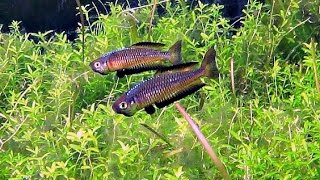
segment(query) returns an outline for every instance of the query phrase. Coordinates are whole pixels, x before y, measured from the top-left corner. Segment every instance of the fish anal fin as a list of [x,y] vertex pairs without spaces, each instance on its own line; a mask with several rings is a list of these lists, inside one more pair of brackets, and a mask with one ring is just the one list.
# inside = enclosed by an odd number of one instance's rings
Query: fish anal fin
[[130,46],[132,48],[142,48],[155,49],[159,49],[165,46],[166,45],[162,43],[150,42],[138,42],[140,43],[136,43]]
[[204,86],[206,85],[203,83],[198,83],[200,84],[196,84],[176,94],[171,98],[164,101],[159,102],[155,103],[156,107],[158,108],[162,108],[170,104],[187,96],[192,94],[200,89]]
[[149,105],[151,106],[148,106],[144,108],[147,113],[150,114],[154,114],[155,113],[155,109],[153,105]]
[[123,78],[126,74],[124,70],[119,70],[117,71],[116,72],[116,76],[119,78]]
[[151,70],[157,70],[162,68],[164,67],[160,64],[153,64],[151,65],[145,66],[137,68],[133,68],[121,70],[123,71],[121,72],[125,75],[130,75],[139,73]]

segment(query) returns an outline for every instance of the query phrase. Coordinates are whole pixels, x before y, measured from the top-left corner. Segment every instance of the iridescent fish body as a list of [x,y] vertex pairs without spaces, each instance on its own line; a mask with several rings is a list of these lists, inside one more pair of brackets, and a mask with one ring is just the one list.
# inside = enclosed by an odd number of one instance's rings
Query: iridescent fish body
[[[161,47],[165,45],[160,43],[146,42],[142,42],[138,43],[126,48],[120,49],[107,53],[95,60],[90,63],[90,66],[94,72],[97,72],[105,76],[108,72],[117,71],[117,76],[121,78],[125,75],[133,74],[145,71],[152,70],[157,70],[162,68],[167,67],[173,64],[181,64],[181,41],[179,40],[167,51],[157,50]],[[172,62],[168,64],[168,60]]]
[[[194,66],[194,63],[189,63],[190,66],[184,65],[175,65],[171,68],[170,72],[165,71],[158,75],[152,78],[142,82],[136,85],[126,93],[119,97],[114,103],[112,107],[115,112],[127,116],[131,116],[141,109],[145,109],[147,113],[152,114],[155,112],[154,104],[158,108],[162,108],[178,100],[195,92],[201,88],[206,84],[201,81],[201,77],[206,77],[213,78],[218,76],[218,71],[215,60],[215,52],[213,48],[210,48],[207,52],[201,65],[200,69],[189,68]],[[174,71],[174,67],[176,67],[180,70]]]

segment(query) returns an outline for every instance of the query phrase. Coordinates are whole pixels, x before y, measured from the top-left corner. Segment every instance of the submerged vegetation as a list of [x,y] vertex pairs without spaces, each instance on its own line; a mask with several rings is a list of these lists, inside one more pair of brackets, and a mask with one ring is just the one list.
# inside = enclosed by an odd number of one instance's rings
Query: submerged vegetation
[[[19,31],[19,22],[12,22],[10,34],[0,34],[0,151],[0,178],[35,179],[41,178],[100,179],[211,179],[221,176],[191,131],[186,122],[172,105],[151,115],[141,112],[130,118],[113,113],[111,106],[115,99],[135,84],[153,75],[153,71],[117,79],[113,73],[103,76],[90,71],[89,63],[106,52],[141,41],[161,42],[169,46],[179,39],[183,41],[182,54],[184,61],[200,61],[208,48],[214,46],[217,52],[217,62],[221,73],[218,80],[209,80],[201,92],[185,98],[180,101],[197,123],[225,165],[232,179],[271,179],[320,179],[320,87],[319,83],[320,59],[319,45],[320,19],[316,7],[320,6],[317,0],[313,0],[313,6],[294,0],[284,2],[275,0],[266,5],[252,3],[246,8],[242,28],[235,30],[220,13],[222,6],[199,3],[195,9],[190,9],[182,2],[175,6],[168,2],[164,4],[167,13],[163,16],[154,15],[153,24],[149,24],[153,6],[142,7],[133,11],[124,10],[118,5],[111,5],[111,14],[107,15],[99,14],[99,20],[86,26],[84,37],[85,49],[81,49],[83,40],[81,36],[73,42],[69,42],[64,33],[47,36],[53,32],[24,34]],[[172,146],[140,124],[147,124],[168,139]],[[199,110],[200,97],[205,97],[203,108]],[[82,11],[87,12],[84,6]]]

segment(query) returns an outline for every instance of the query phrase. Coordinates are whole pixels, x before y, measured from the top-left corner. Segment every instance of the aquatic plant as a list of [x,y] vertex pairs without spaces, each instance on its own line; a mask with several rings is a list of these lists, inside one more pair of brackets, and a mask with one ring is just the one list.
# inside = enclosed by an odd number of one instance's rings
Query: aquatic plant
[[[316,30],[311,32],[310,37],[297,40],[290,37],[294,31],[294,38],[306,33],[298,29],[308,28],[307,21],[296,18],[302,7],[298,0],[291,0],[286,12],[275,11],[273,3],[265,5],[252,3],[248,6],[242,19],[243,27],[235,31],[225,18],[220,15],[221,6],[199,3],[195,9],[190,9],[182,3],[174,7],[170,2],[159,4],[166,9],[167,14],[161,17],[155,14],[151,30],[149,25],[152,5],[136,9],[132,11],[122,9],[121,5],[111,5],[111,14],[106,15],[100,14],[98,21],[84,27],[84,40],[81,36],[73,42],[68,41],[65,34],[51,32],[24,34],[19,31],[19,22],[12,22],[10,34],[0,34],[0,119],[0,175],[0,179],[17,178],[35,179],[41,178],[98,179],[210,179],[221,176],[209,157],[190,130],[188,124],[172,105],[152,116],[140,112],[130,118],[115,114],[110,106],[116,98],[134,84],[153,75],[150,71],[117,80],[113,74],[103,76],[93,73],[88,65],[93,60],[105,52],[143,40],[150,40],[170,44],[179,39],[183,40],[183,58],[187,61],[200,61],[208,47],[215,46],[218,65],[222,72],[218,81],[208,81],[202,92],[205,96],[203,109],[198,110],[200,93],[181,100],[180,102],[197,123],[224,164],[233,179],[249,178],[254,179],[306,179],[319,178],[320,119],[319,73],[319,41]],[[156,135],[143,127],[141,123],[147,124],[168,139],[172,147]],[[287,45],[289,41],[295,47],[292,53],[287,54],[281,49]],[[231,77],[234,77],[234,92],[232,88]],[[319,24],[312,24],[313,28],[319,28]],[[87,10],[86,6],[82,6],[85,15]],[[81,49],[84,41],[86,49]],[[234,63],[231,71],[231,58]]]

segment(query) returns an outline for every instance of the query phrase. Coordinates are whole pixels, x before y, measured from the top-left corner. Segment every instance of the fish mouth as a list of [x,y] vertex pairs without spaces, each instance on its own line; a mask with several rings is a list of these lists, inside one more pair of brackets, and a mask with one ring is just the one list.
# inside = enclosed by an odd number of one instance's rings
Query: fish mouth
[[117,113],[117,114],[121,114],[127,117],[130,117],[134,115],[135,113],[136,112],[132,112],[130,109],[126,109],[124,110],[120,109],[119,104],[119,103],[124,101],[126,97],[126,95],[124,94],[118,98],[113,104],[112,107],[113,111]]
[[103,68],[102,67],[98,69],[99,68],[94,67],[94,64],[99,61],[96,60],[94,61],[92,61],[89,65],[92,70],[93,71],[102,75],[107,75],[107,72],[103,71]]
[[120,113],[124,115],[127,117],[131,117],[135,114],[124,112]]
[[127,117],[131,117],[135,114],[133,113],[132,113],[120,110],[117,106],[117,104],[113,104],[112,108],[114,111],[115,112],[118,114],[121,114]]
[[112,105],[112,110],[113,108],[114,112],[118,113],[118,109],[115,103]]
[[98,70],[93,69],[93,71],[102,75],[107,75],[108,73],[107,72],[103,72]]
[[97,70],[94,66],[94,63],[97,61],[92,61],[89,65],[94,72],[97,72]]

